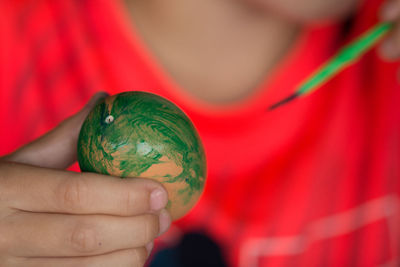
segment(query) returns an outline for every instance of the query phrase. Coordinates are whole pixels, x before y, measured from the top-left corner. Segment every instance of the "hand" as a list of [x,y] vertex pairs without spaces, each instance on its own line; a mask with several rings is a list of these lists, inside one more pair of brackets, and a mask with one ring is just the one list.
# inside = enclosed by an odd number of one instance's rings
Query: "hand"
[[380,46],[379,51],[383,58],[390,61],[394,61],[400,59],[400,0],[387,0],[382,6],[380,13],[380,17],[382,21],[391,22],[395,25],[388,37],[386,37]]
[[91,173],[78,173],[61,170],[75,161],[77,139],[81,125],[100,95],[96,95],[80,112],[66,120],[49,133],[0,160],[0,266],[41,266],[142,266],[146,261],[154,239],[168,228],[171,220],[168,213],[164,208],[167,202],[167,193],[161,184],[153,180],[132,178],[122,179]]

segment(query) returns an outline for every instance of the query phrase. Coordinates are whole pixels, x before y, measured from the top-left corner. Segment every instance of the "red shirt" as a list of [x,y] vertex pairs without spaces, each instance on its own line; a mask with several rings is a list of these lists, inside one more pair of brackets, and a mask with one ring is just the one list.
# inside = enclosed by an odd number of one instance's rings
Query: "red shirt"
[[[48,0],[44,1],[0,1],[0,8],[0,86],[0,153],[4,154],[38,137],[81,108],[95,91],[105,90],[112,94],[129,90],[142,90],[156,93],[173,101],[189,115],[198,129],[205,146],[209,170],[205,191],[198,205],[185,217],[174,224],[172,232],[204,229],[222,245],[224,254],[232,266],[388,266],[400,264],[400,108],[400,90],[396,77],[397,64],[383,63],[372,50],[357,63],[344,71],[315,93],[271,112],[267,112],[267,107],[291,93],[298,83],[336,51],[343,43],[339,25],[321,25],[307,28],[292,50],[251,96],[240,102],[219,106],[199,101],[184,91],[162,68],[140,38],[118,1],[62,1]],[[349,40],[375,23],[379,0],[366,1],[358,13],[349,34]]]

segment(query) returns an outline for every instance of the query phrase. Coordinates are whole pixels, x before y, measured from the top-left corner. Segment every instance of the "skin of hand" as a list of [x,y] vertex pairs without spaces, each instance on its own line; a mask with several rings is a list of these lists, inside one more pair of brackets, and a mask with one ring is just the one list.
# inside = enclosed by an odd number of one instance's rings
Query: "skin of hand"
[[150,252],[155,238],[167,230],[171,222],[170,216],[164,208],[168,199],[166,189],[159,183],[153,180],[135,178],[121,179],[93,173],[79,173],[63,170],[76,160],[76,148],[79,131],[84,120],[99,98],[104,97],[104,92],[95,95],[83,109],[40,138],[10,154],[0,159],[0,266],[27,266],[143,266]]
[[380,13],[380,17],[382,21],[391,22],[395,25],[389,34],[382,43],[379,48],[380,53],[383,58],[389,61],[394,61],[399,59],[400,55],[400,0],[387,0],[382,6]]

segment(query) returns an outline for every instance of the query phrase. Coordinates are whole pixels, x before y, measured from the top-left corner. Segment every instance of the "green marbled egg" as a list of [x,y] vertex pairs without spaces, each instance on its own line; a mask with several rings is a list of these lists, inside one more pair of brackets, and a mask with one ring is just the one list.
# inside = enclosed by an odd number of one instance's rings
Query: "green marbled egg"
[[150,93],[134,91],[122,93],[108,97],[96,104],[84,122],[80,132],[78,143],[78,160],[81,170],[85,172],[93,172],[121,177],[138,177],[155,179],[163,184],[168,191],[169,197],[168,208],[173,219],[180,218],[190,210],[198,200],[204,187],[206,172],[206,163],[204,150],[198,134],[190,119],[175,105],[162,97]]

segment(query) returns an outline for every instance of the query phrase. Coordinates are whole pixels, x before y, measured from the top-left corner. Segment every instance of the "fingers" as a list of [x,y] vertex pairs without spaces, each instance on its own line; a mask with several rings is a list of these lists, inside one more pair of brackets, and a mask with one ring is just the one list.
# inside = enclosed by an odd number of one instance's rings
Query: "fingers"
[[152,242],[155,238],[166,230],[169,226],[170,220],[166,211],[162,211],[160,215],[154,214],[146,214],[138,216],[128,217],[97,215],[73,215],[18,212],[1,221],[0,225],[2,229],[8,229],[1,240],[8,240],[3,242],[0,247],[0,251],[4,254],[22,257],[65,257],[99,255],[125,249],[143,247]]
[[142,266],[147,256],[143,247],[151,249],[151,244],[155,237],[166,231],[172,221],[166,209],[160,210],[167,204],[167,193],[161,184],[149,179],[130,178],[124,179],[91,173],[77,173],[8,162],[0,162],[0,266],[93,266],[113,266]]
[[382,21],[393,22],[394,26],[389,35],[387,36],[379,47],[379,52],[382,57],[386,60],[391,61],[397,60],[400,56],[400,0],[389,0],[383,5],[380,11],[380,16]]
[[78,138],[80,129],[83,122],[93,107],[99,100],[107,95],[106,93],[102,92],[94,95],[81,111],[65,120],[58,126],[38,139],[19,149],[5,158],[6,160],[38,166],[52,168],[66,168],[76,161],[77,140]]
[[51,169],[47,169],[21,164],[0,162],[0,195],[2,199],[1,205],[19,210],[35,212],[65,213],[74,214],[100,214],[126,216],[131,216],[160,210],[166,206],[168,199],[167,192],[160,183],[150,179],[128,178],[124,179],[92,173],[78,173]]
[[92,267],[108,267],[112,266],[125,267],[141,267],[145,264],[148,254],[145,248],[139,248],[135,249],[129,249],[117,251],[106,254],[96,256],[82,257],[60,258],[34,258],[16,259],[11,266],[20,267],[52,267],[56,266],[61,267],[74,267],[79,266]]

